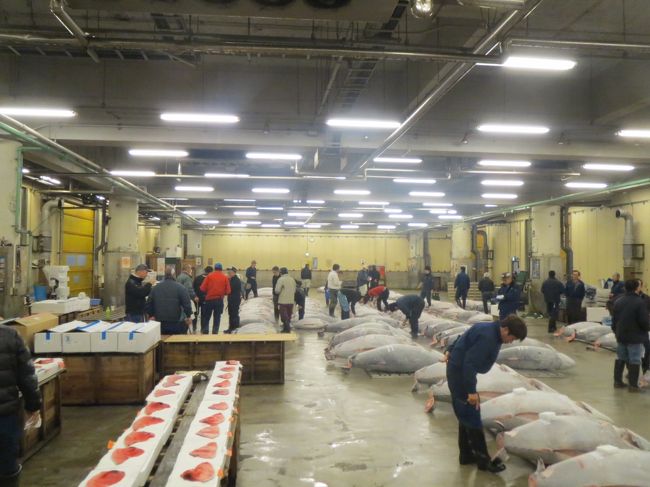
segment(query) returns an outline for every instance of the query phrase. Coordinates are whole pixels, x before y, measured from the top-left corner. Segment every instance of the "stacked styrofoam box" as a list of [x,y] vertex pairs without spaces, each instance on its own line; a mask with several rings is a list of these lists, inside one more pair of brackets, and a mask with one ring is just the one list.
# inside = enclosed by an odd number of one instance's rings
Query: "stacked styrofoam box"
[[241,364],[235,360],[225,362],[217,362],[203,399],[191,424],[173,470],[167,482],[167,487],[187,487],[199,485],[210,487],[219,486],[224,474],[224,470],[228,457],[232,455],[229,445],[234,434],[236,419],[237,388],[241,372]]
[[64,369],[65,365],[63,359],[59,358],[35,358],[34,361],[34,365],[37,378],[39,384],[44,382],[48,379],[54,375],[60,370]]
[[133,423],[119,438],[109,452],[105,454],[98,464],[79,485],[85,487],[96,485],[109,485],[117,487],[139,487],[145,484],[163,447],[171,433],[179,411],[191,389],[192,381],[192,374],[178,374],[165,377],[147,398],[146,405],[138,414]]

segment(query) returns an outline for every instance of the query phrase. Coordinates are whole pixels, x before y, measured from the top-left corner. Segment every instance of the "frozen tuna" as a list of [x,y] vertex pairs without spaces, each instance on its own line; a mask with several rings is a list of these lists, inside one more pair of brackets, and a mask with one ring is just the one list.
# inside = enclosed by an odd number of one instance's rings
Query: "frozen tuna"
[[328,345],[327,350],[333,349],[336,346],[346,341],[367,335],[411,336],[408,333],[400,329],[395,328],[385,323],[370,323],[368,324],[359,325],[336,334],[331,339]]
[[515,369],[530,370],[559,370],[569,368],[575,366],[575,361],[566,355],[558,352],[552,348],[523,346],[502,347],[497,359],[497,363],[507,365]]
[[564,416],[549,412],[540,413],[539,419],[530,423],[518,427],[501,435],[498,441],[508,452],[535,463],[540,459],[547,465],[554,464],[573,457],[596,450],[599,445],[610,445],[625,449],[637,449],[646,451],[650,450],[650,444],[646,440],[627,429],[619,428],[605,421],[598,420],[587,416]]
[[610,349],[616,349],[617,345],[617,340],[615,334],[611,332],[601,336],[595,340],[594,344],[596,347],[600,347]]
[[415,372],[414,377],[417,384],[424,385],[429,385],[429,386],[441,381],[446,380],[446,374],[447,364],[443,362],[438,362],[420,369]]
[[553,412],[558,415],[579,416],[588,416],[605,421],[612,422],[609,418],[585,403],[572,401],[569,397],[555,392],[543,391],[530,391],[523,388],[517,388],[513,392],[499,396],[482,403],[481,408],[481,416],[485,427],[494,431],[509,431],[524,424],[537,420],[542,412]]
[[370,372],[401,373],[413,373],[423,367],[433,364],[442,360],[444,356],[440,352],[429,351],[417,345],[396,344],[379,347],[373,350],[359,353],[350,357],[350,363],[352,367],[361,368]]
[[326,352],[326,357],[330,360],[337,358],[342,359],[346,359],[354,354],[369,350],[372,350],[382,346],[394,344],[407,344],[413,346],[411,338],[406,336],[378,335],[365,335],[342,343],[336,346],[331,350]]

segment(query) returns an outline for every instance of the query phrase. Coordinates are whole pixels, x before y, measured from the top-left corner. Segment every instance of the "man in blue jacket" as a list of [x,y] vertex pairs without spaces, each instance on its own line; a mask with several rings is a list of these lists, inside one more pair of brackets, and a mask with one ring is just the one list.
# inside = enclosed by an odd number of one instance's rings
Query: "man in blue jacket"
[[504,470],[505,466],[499,459],[491,460],[486,445],[480,411],[480,398],[477,392],[477,374],[485,374],[491,369],[497,358],[502,344],[525,339],[527,335],[527,329],[523,320],[513,314],[498,322],[476,324],[461,336],[447,351],[447,379],[452,398],[452,406],[459,423],[458,443],[460,452],[459,461],[461,465],[477,464],[479,469],[497,473]]
[[566,305],[567,320],[569,325],[580,321],[582,317],[582,302],[585,296],[585,284],[580,280],[581,274],[579,270],[573,270],[572,275],[572,279],[568,281],[565,287]]
[[454,287],[456,291],[455,294],[455,300],[457,305],[465,309],[468,292],[470,288],[470,279],[466,272],[466,268],[462,266],[459,273],[455,279]]
[[512,274],[508,273],[504,273],[502,276],[502,285],[497,293],[497,299],[499,311],[499,319],[502,320],[508,316],[514,314],[515,316],[520,305],[520,289],[514,282]]
[[419,319],[424,309],[425,303],[421,297],[417,295],[407,295],[397,299],[395,302],[390,304],[387,308],[391,312],[399,309],[405,315],[409,322],[411,327],[411,335],[414,340],[419,336]]

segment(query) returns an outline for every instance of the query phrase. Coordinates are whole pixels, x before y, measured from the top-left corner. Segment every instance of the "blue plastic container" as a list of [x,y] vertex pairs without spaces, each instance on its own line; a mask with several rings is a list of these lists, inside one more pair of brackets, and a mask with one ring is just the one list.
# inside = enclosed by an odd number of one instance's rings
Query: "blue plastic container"
[[47,299],[47,286],[44,286],[34,285],[34,300],[37,301],[43,301]]

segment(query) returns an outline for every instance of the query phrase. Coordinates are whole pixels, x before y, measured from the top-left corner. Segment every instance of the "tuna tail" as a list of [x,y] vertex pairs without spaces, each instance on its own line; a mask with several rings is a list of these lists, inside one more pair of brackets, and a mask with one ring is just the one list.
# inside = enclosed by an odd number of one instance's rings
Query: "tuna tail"
[[535,473],[538,474],[539,474],[544,471],[546,467],[545,466],[544,462],[540,459],[538,459],[537,466]]
[[588,404],[587,404],[583,402],[578,402],[578,405],[582,407],[585,410],[596,417],[596,418],[613,424],[613,420],[596,409]]

